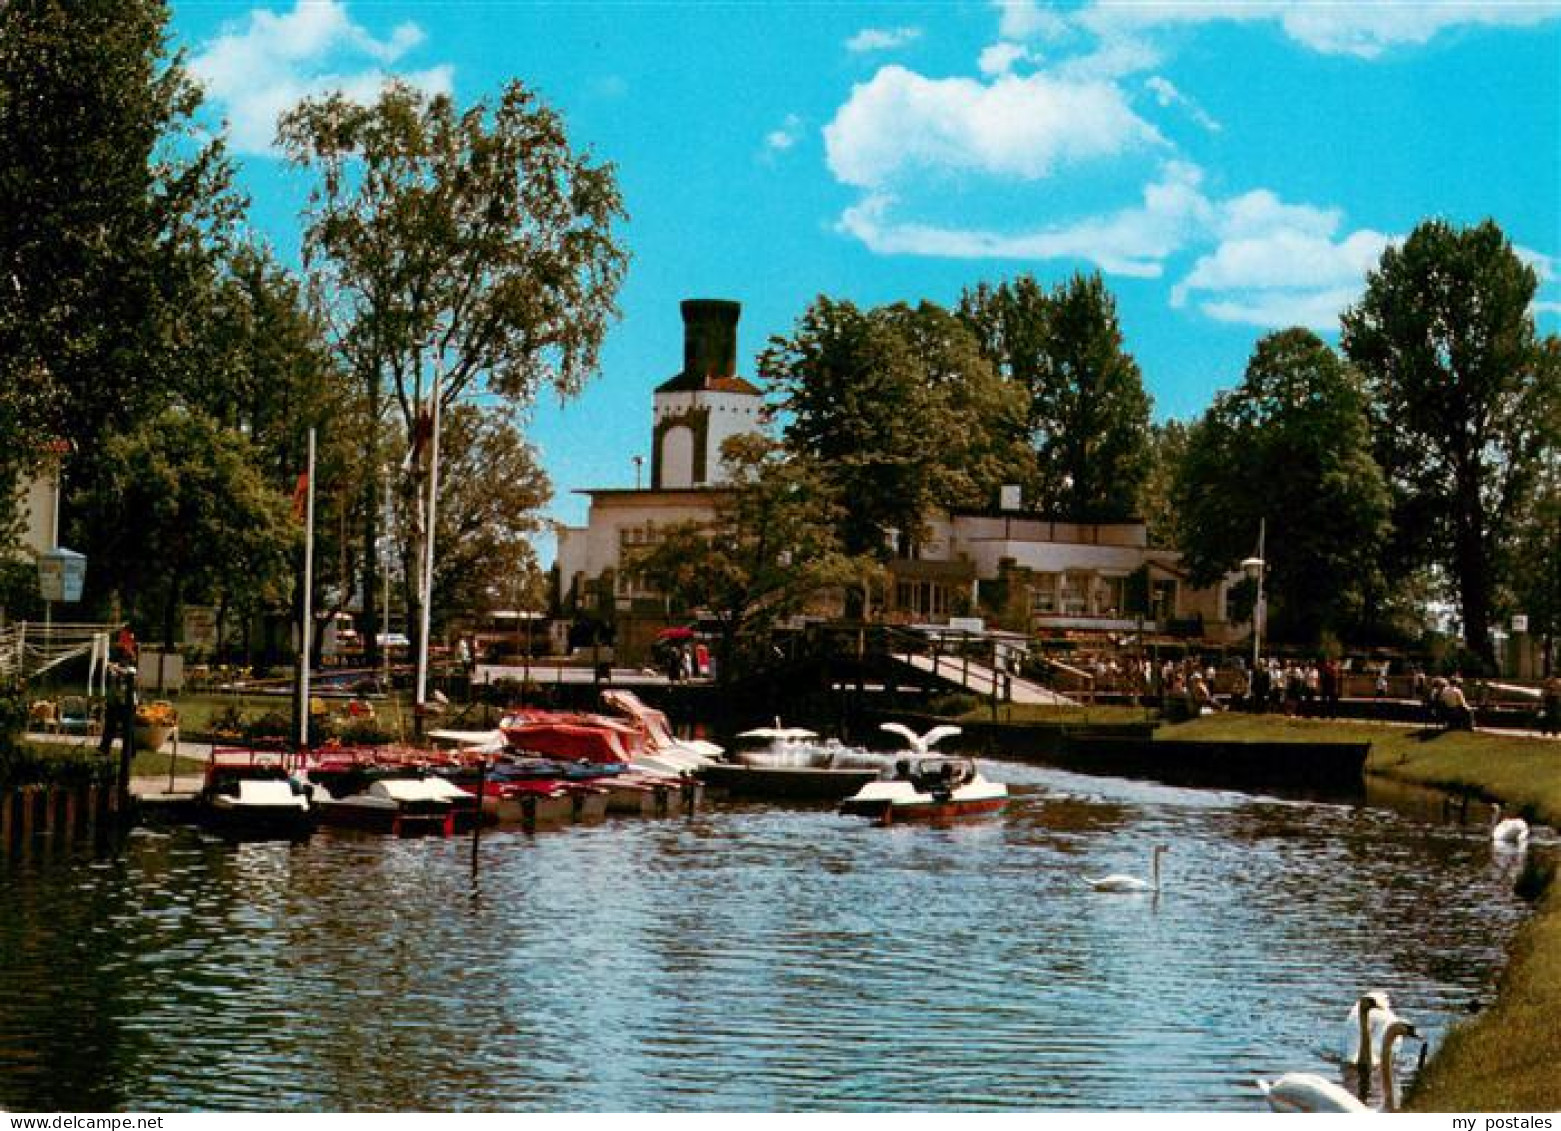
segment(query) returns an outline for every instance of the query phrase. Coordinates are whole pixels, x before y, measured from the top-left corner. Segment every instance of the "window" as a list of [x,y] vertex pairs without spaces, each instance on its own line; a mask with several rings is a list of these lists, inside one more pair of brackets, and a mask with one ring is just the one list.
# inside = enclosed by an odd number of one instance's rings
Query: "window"
[[1058,608],[1058,590],[1059,576],[1055,574],[1039,574],[1034,577],[1031,587],[1032,612],[1039,614],[1054,614]]

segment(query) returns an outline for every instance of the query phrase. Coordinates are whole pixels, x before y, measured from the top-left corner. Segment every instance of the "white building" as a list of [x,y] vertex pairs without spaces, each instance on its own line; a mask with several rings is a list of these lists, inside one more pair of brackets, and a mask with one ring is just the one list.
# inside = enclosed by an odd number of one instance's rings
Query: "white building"
[[639,615],[653,617],[665,611],[658,595],[642,589],[619,568],[627,555],[659,540],[658,531],[679,523],[712,520],[722,491],[721,445],[732,436],[761,430],[762,391],[736,373],[738,302],[696,298],[680,304],[684,323],[684,361],[682,370],[655,390],[650,486],[645,489],[586,489],[591,502],[586,527],[562,527],[558,534],[557,563],[559,597],[565,608],[594,611],[599,616],[621,622]]
[[[1022,513],[1014,493],[1005,491],[1002,511],[931,516],[928,536],[889,563],[890,591],[874,601],[876,613],[904,623],[942,623],[952,616],[978,616],[1033,635],[1113,634],[1176,623],[1201,635],[1220,639],[1246,627],[1225,624],[1226,585],[1196,591],[1187,585],[1176,551],[1149,548],[1144,522],[1082,523],[1046,520]],[[620,568],[628,556],[659,541],[659,531],[675,524],[713,520],[723,490],[720,446],[729,436],[762,430],[762,392],[736,373],[738,302],[690,299],[681,304],[685,330],[684,369],[654,391],[651,479],[648,488],[591,489],[587,525],[559,529],[557,554],[558,598],[563,609],[591,613],[618,626],[619,652],[630,657],[667,622],[663,596],[643,588]]]

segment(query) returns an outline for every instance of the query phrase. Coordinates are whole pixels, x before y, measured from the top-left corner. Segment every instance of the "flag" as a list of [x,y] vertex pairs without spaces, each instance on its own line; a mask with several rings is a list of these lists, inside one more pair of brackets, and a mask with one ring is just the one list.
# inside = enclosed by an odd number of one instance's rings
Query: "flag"
[[305,517],[309,483],[308,472],[301,472],[298,476],[292,498],[292,514],[295,521],[303,521]]
[[411,431],[409,447],[403,466],[403,471],[409,471],[421,464],[425,450],[431,442],[433,431],[433,412],[430,403],[420,405]]

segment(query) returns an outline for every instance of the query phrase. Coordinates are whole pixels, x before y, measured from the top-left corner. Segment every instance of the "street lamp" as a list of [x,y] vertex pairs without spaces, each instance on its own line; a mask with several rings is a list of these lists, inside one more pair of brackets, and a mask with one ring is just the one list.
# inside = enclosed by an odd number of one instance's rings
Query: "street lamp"
[[1264,599],[1264,575],[1266,571],[1266,563],[1263,556],[1266,527],[1266,520],[1260,520],[1260,529],[1257,554],[1242,561],[1241,567],[1246,576],[1256,582],[1256,592],[1253,609],[1253,675],[1255,676],[1261,657],[1261,636]]

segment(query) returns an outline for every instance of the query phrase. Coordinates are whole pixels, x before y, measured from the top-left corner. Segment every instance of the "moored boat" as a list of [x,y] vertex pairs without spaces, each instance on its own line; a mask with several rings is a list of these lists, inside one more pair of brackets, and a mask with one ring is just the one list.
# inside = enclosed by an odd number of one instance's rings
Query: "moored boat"
[[244,835],[295,838],[309,835],[319,817],[308,786],[289,772],[278,758],[257,759],[253,752],[214,748],[196,804],[202,822],[221,831]]
[[971,758],[940,757],[902,760],[897,765],[894,779],[869,782],[841,804],[840,813],[867,817],[886,824],[904,820],[938,821],[998,812],[1007,804],[1008,792],[1006,784],[985,779]]
[[445,836],[470,826],[478,817],[477,799],[446,779],[414,768],[387,767],[352,763],[342,766],[322,766],[311,770],[310,781],[316,788],[314,801],[323,824],[403,835],[426,833]]

